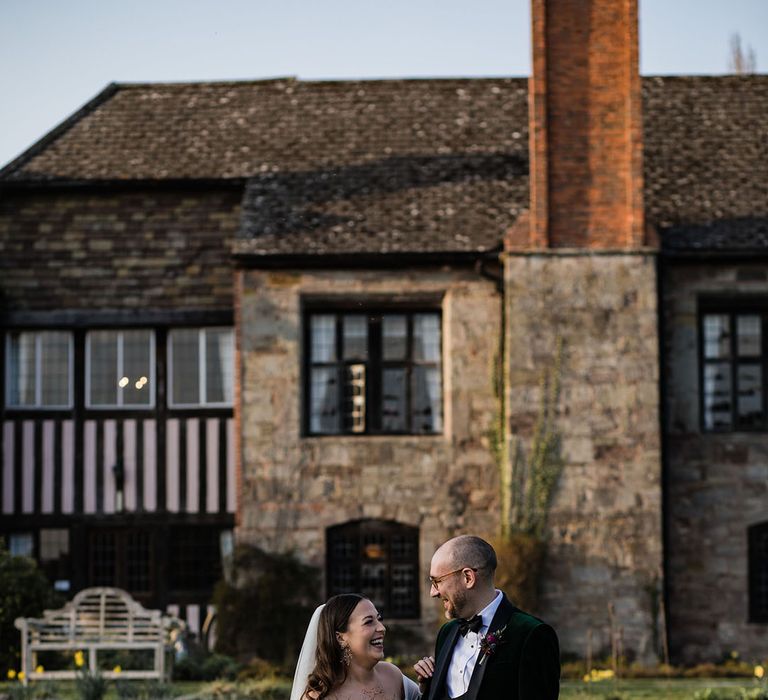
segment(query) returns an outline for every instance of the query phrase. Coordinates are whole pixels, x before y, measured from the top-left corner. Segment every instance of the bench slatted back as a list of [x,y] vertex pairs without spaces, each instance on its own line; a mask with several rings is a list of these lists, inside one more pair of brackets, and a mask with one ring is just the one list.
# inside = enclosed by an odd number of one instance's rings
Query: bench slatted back
[[145,609],[120,589],[102,587],[83,590],[61,609],[45,611],[42,619],[30,620],[29,630],[31,641],[41,643],[70,641],[74,646],[79,642],[111,642],[134,643],[164,641],[165,631],[160,611]]

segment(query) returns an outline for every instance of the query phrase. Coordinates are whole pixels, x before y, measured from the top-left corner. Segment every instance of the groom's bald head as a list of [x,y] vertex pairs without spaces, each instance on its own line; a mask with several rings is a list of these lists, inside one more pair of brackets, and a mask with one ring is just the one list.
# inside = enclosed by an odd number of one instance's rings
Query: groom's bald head
[[479,580],[492,584],[494,573],[497,567],[497,558],[493,547],[487,542],[479,537],[471,535],[461,535],[449,540],[439,547],[435,554],[441,558],[451,569],[457,569],[465,567],[475,569]]

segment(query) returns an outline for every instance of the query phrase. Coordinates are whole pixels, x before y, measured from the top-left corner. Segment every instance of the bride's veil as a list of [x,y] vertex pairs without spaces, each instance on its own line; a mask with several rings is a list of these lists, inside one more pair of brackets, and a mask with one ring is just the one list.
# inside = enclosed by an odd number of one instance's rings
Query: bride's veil
[[317,640],[317,636],[320,614],[325,605],[323,604],[316,608],[309,622],[296,667],[290,699],[291,700],[300,700],[306,688],[309,675],[314,669],[316,660]]

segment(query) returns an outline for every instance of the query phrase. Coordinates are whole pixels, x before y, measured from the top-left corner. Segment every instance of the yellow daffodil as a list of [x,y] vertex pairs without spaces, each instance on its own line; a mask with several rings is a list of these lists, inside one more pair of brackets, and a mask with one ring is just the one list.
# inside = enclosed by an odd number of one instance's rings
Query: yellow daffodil
[[81,651],[76,651],[74,657],[75,664],[78,668],[83,666],[85,662],[84,657],[84,653]]
[[113,672],[117,674],[120,674],[122,671],[122,669],[120,665],[116,665],[113,669]]
[[44,672],[44,668],[42,665],[38,665],[35,669],[35,672],[39,674]]
[[759,679],[763,678],[765,674],[765,668],[761,665],[756,665],[754,668],[754,676]]
[[17,675],[18,680],[23,681],[25,677],[25,673],[23,671],[19,671]]
[[15,679],[17,674],[15,670],[10,668],[7,672],[7,677],[10,681],[11,680]]
[[615,674],[613,670],[609,669],[592,669],[589,673],[583,676],[583,682],[597,682],[608,679],[613,678]]

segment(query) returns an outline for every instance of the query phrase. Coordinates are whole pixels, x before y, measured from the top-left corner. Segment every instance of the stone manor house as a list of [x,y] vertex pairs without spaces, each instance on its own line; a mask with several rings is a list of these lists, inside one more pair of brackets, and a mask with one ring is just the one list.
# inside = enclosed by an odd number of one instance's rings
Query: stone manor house
[[638,77],[636,0],[532,1],[533,77],[526,78],[304,82],[293,79],[187,84],[112,84],[0,172],[0,530],[12,552],[36,557],[60,590],[70,594],[87,585],[120,585],[148,605],[171,609],[201,632],[210,616],[210,592],[233,541],[294,552],[325,572],[318,599],[342,590],[363,590],[397,623],[432,631],[440,614],[423,583],[434,547],[452,534],[498,532],[512,461],[528,456],[544,393],[540,379],[562,350],[556,420],[565,465],[547,517],[548,543],[539,614],[556,624],[566,654],[609,647],[611,629],[621,628],[625,650],[645,661],[660,657],[666,639],[674,661],[715,660],[734,649],[747,658],[765,657],[768,608],[768,76]]

